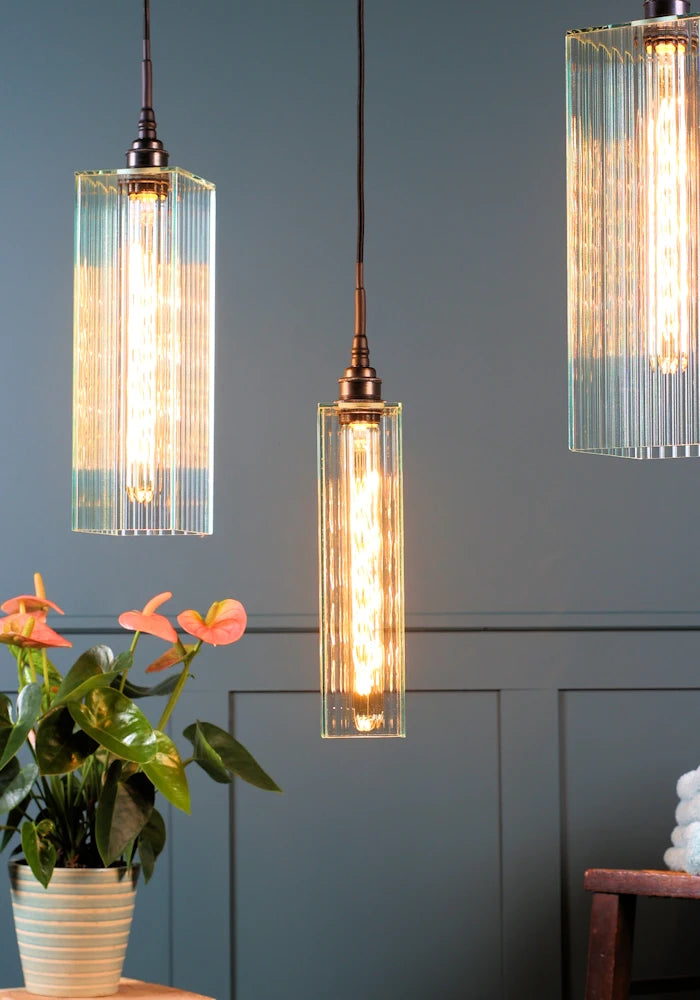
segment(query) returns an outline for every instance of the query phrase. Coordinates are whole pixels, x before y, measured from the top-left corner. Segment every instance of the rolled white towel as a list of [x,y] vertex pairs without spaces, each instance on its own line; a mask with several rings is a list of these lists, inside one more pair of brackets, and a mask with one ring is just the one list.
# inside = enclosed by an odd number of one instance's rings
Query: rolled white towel
[[681,776],[678,780],[676,788],[679,799],[691,799],[700,792],[700,768],[687,772]]
[[700,823],[694,823],[688,829],[688,835],[686,844],[683,849],[686,854],[686,864],[685,869],[688,873],[696,875],[700,874]]
[[671,839],[673,847],[683,847],[686,842],[689,825],[680,825],[673,828],[671,835]]
[[687,856],[685,848],[677,847],[670,847],[665,851],[663,859],[668,868],[674,871],[687,871]]
[[700,795],[697,795],[691,799],[685,799],[679,802],[675,814],[676,822],[680,827],[696,821],[700,821]]

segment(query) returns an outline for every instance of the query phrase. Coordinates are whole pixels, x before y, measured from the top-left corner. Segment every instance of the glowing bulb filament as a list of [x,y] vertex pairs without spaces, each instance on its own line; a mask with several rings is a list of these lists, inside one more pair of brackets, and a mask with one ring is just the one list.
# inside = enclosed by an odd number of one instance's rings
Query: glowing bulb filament
[[658,39],[647,42],[648,80],[652,110],[647,120],[647,156],[646,160],[648,195],[647,203],[649,242],[647,265],[648,344],[651,369],[667,375],[686,371],[688,365],[689,317],[688,240],[688,130],[684,68],[686,44],[683,39]]
[[350,639],[353,675],[353,707],[356,728],[361,732],[369,732],[383,725],[384,719],[382,702],[384,657],[382,627],[383,607],[382,578],[381,490],[378,425],[367,423],[354,423],[348,426],[350,453],[349,510],[350,528]]
[[126,395],[126,448],[127,494],[130,500],[144,504],[152,502],[156,489],[156,386],[158,302],[157,284],[158,276],[157,250],[155,245],[158,195],[152,191],[144,191],[129,196],[129,243],[127,248],[126,335],[127,364]]

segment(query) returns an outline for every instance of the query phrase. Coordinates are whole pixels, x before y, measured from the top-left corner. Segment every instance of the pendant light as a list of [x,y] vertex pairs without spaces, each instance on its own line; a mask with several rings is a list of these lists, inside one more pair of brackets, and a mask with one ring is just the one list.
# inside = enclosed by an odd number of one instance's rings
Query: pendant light
[[698,141],[700,105],[699,16],[690,16],[687,0],[646,0],[643,20],[567,33],[569,441],[571,450],[635,458],[697,457],[700,453],[700,321],[698,288],[700,267],[700,163]]
[[142,102],[137,137],[126,154],[126,168],[76,173],[74,309],[73,468],[73,530],[118,535],[208,534],[212,532],[215,185],[177,167],[168,167],[168,153],[157,136],[152,97],[149,0],[144,0]]
[[380,380],[370,365],[363,278],[364,217],[364,3],[358,0],[358,229],[355,300],[355,328],[350,365],[339,380],[339,400],[318,406],[320,569],[320,637],[323,737],[376,736],[405,736],[405,686],[401,404],[383,401]]

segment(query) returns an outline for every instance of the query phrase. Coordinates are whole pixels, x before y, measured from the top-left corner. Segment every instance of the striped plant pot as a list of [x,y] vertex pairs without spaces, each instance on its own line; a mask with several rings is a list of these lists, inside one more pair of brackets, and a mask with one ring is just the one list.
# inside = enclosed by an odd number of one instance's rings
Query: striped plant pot
[[70,997],[96,997],[117,993],[127,946],[135,899],[138,867],[99,869],[55,869],[47,890],[43,888],[25,863],[11,862],[9,866],[13,913],[25,986],[29,992],[47,996]]

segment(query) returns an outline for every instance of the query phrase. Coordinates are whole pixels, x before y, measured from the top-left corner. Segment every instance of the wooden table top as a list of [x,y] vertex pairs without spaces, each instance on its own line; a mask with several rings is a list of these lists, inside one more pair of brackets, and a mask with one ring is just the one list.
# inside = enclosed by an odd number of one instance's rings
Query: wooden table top
[[[212,998],[168,986],[121,978],[118,993],[114,995],[117,1000],[162,1000],[204,1000],[212,1000]],[[38,994],[29,993],[25,988],[0,989],[0,1000],[28,1000]]]

